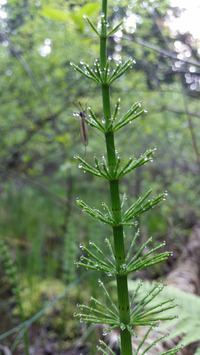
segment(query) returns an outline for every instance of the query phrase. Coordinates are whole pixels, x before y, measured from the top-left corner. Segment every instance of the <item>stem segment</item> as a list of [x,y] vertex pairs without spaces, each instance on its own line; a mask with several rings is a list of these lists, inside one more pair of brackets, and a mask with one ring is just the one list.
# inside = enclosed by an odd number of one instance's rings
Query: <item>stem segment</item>
[[[120,332],[121,342],[121,355],[132,355],[131,333],[124,327],[130,323],[130,310],[127,277],[126,275],[120,275],[121,266],[125,263],[125,251],[123,227],[121,224],[121,205],[119,193],[119,180],[110,180],[110,194],[112,211],[113,217],[117,223],[117,225],[113,227],[114,247],[116,266],[119,273],[117,276],[117,285],[118,303],[121,326]],[[102,24],[100,42],[100,64],[102,71],[105,67],[107,59],[106,42],[106,34],[107,26],[106,28],[107,16],[107,0],[102,0]],[[116,164],[116,154],[115,149],[114,134],[112,131],[108,131],[105,135],[107,151],[107,157],[109,169],[111,176]],[[110,94],[109,89],[109,85],[102,85],[102,96],[105,125],[106,129],[110,123],[111,115]]]

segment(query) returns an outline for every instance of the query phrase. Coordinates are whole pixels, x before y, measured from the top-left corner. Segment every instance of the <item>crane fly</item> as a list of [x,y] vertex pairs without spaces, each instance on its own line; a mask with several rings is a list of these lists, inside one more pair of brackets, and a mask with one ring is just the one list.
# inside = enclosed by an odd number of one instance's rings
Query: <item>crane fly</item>
[[[79,103],[81,110],[77,113],[74,114],[74,116],[78,116],[79,117],[80,131],[81,140],[84,146],[86,147],[88,144],[88,129],[85,121],[86,117],[86,112],[82,107],[80,103]],[[79,111],[79,107],[74,103],[74,104],[78,109]]]
[[82,142],[85,147],[88,145],[88,129],[85,121],[86,115],[85,111],[83,110],[79,112],[79,117],[80,129],[80,133]]

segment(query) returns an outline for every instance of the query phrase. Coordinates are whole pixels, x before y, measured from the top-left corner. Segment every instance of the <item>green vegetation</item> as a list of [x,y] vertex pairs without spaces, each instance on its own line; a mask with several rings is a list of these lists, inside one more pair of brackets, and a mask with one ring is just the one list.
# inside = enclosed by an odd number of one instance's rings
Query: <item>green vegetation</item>
[[[4,261],[3,265],[5,268],[6,273],[11,284],[12,290],[13,293],[16,298],[17,305],[19,310],[19,314],[22,324],[25,320],[24,304],[22,299],[21,294],[22,291],[19,284],[19,280],[17,270],[12,260],[8,250],[6,246],[3,242],[4,241],[0,240],[0,252],[2,256],[3,254]],[[28,336],[26,326],[24,329],[24,335],[25,351],[26,355],[29,355],[29,347]]]
[[[18,354],[17,342],[22,341],[25,329],[35,323],[46,330],[49,326],[51,337],[60,344],[57,353],[62,352],[62,348],[70,347],[73,341],[84,333],[86,342],[88,333],[72,314],[77,311],[72,303],[74,297],[79,304],[86,303],[91,294],[103,304],[105,300],[97,286],[97,277],[108,285],[108,275],[104,275],[103,270],[84,273],[80,266],[77,270],[74,260],[78,261],[81,255],[78,247],[80,243],[89,248],[95,256],[100,257],[95,245],[107,256],[113,239],[109,232],[113,226],[113,218],[107,186],[103,179],[110,180],[107,160],[99,156],[107,154],[104,133],[111,128],[100,119],[113,114],[115,128],[114,137],[118,152],[115,157],[110,134],[106,138],[109,158],[119,164],[115,179],[120,179],[120,195],[114,191],[113,200],[124,204],[122,215],[124,224],[136,223],[131,217],[136,217],[141,232],[133,246],[134,253],[152,235],[151,248],[155,249],[166,240],[168,249],[175,253],[169,260],[146,269],[144,277],[154,279],[163,278],[171,268],[186,242],[191,228],[198,222],[200,209],[199,194],[199,86],[199,42],[188,33],[172,33],[166,22],[169,17],[178,16],[179,10],[171,7],[168,1],[130,2],[126,0],[108,3],[108,21],[116,26],[124,19],[123,29],[112,35],[107,42],[107,55],[113,57],[109,64],[112,71],[119,59],[128,66],[130,57],[137,59],[132,69],[112,83],[111,92],[110,112],[103,113],[99,77],[91,83],[69,64],[87,61],[92,69],[94,58],[99,57],[98,33],[90,30],[100,17],[101,7],[100,1],[88,4],[82,0],[70,2],[58,1],[44,1],[9,0],[0,2],[0,63],[1,69],[0,92],[0,171],[1,177],[0,238],[7,247],[17,271],[16,275],[23,290],[20,295],[27,327],[21,324],[18,302],[8,279],[4,278],[5,260],[3,253],[0,257],[1,285],[0,298],[6,311],[0,326],[1,339]],[[148,192],[151,186],[154,195],[162,199],[160,192],[168,191],[169,198],[153,210],[136,216],[135,203]],[[93,121],[88,128],[89,143],[85,150],[80,138],[78,119],[73,116],[74,102],[78,107],[80,102],[84,110],[90,102],[93,106],[86,113],[86,122]],[[125,125],[128,121],[127,113],[139,112],[148,106],[148,114],[143,114],[131,124]],[[81,174],[74,156],[79,156],[80,167],[86,159],[85,171],[92,169],[92,174]],[[81,206],[86,210],[82,215],[74,204],[77,196],[88,203]],[[6,332],[16,327],[20,338],[5,337]],[[133,234],[126,225],[126,247],[131,244]],[[100,218],[104,215],[103,223],[97,225],[96,220],[87,215],[87,210]],[[148,257],[143,254],[148,248],[141,252],[143,266],[148,264]],[[105,201],[99,214],[92,206]],[[96,344],[95,335],[90,337],[91,353]],[[129,254],[129,271],[136,270]],[[155,162],[143,165],[146,159],[152,161],[155,145]],[[56,305],[56,309],[44,316],[47,308]],[[125,167],[127,158],[134,155],[129,166]],[[122,129],[118,130],[120,117],[124,119]],[[60,293],[62,301],[53,301]],[[142,100],[143,109],[139,107],[138,99]],[[127,172],[138,165],[133,174]],[[82,17],[85,13],[91,24]],[[107,285],[109,295],[115,297]],[[145,153],[146,146],[153,148]],[[67,289],[71,291],[75,296],[70,296]],[[95,68],[98,72],[99,67],[96,61]],[[126,214],[127,205],[132,206]],[[95,244],[90,246],[89,241]]]
[[[165,329],[170,327],[171,331],[167,338],[172,339],[178,336],[182,336],[182,337],[178,344],[180,347],[182,344],[185,346],[194,342],[199,342],[200,312],[200,297],[196,295],[186,292],[169,285],[163,289],[163,291],[157,296],[157,301],[162,303],[163,302],[170,298],[175,298],[178,302],[177,307],[170,311],[171,315],[179,314],[178,318],[176,317],[173,321],[169,322],[164,322],[160,327],[160,329]],[[138,292],[137,300],[141,300],[143,292],[148,292],[151,290],[152,286],[151,282],[145,280],[142,285],[142,292]],[[134,281],[130,280],[129,285],[130,293],[134,292],[134,291],[138,284],[138,281]],[[198,354],[200,347],[198,347],[194,355]],[[151,304],[155,304],[154,300]]]
[[[151,195],[151,190],[137,200],[125,211],[122,210],[127,198],[125,194],[121,203],[120,198],[120,179],[135,169],[151,161],[154,150],[148,150],[137,160],[133,155],[122,165],[120,157],[115,147],[115,133],[146,112],[145,108],[141,111],[141,103],[137,102],[123,115],[119,119],[120,99],[116,102],[114,113],[112,113],[111,106],[110,90],[111,84],[126,73],[135,64],[134,60],[130,58],[124,62],[118,61],[113,69],[111,59],[107,57],[107,39],[121,29],[122,21],[110,30],[106,30],[109,25],[107,11],[107,0],[102,0],[102,9],[99,30],[85,14],[84,16],[91,28],[100,37],[100,61],[95,59],[93,70],[87,62],[81,61],[83,69],[72,63],[74,69],[90,80],[94,81],[101,86],[103,107],[103,119],[98,119],[93,111],[89,108],[90,115],[86,122],[93,127],[104,133],[106,146],[107,158],[103,156],[100,161],[95,155],[95,168],[81,158],[77,157],[81,169],[95,176],[101,177],[109,182],[110,198],[110,208],[103,202],[104,212],[90,207],[81,200],[77,199],[77,204],[82,207],[83,211],[101,222],[112,226],[114,245],[113,250],[110,240],[106,239],[110,252],[109,258],[104,253],[94,242],[89,242],[97,254],[80,243],[80,247],[84,252],[77,265],[91,269],[104,272],[110,276],[115,276],[117,284],[117,305],[113,302],[112,298],[106,289],[103,282],[99,279],[99,284],[107,298],[108,306],[92,297],[94,307],[79,305],[80,309],[89,313],[79,313],[74,315],[79,317],[81,322],[90,322],[94,324],[106,324],[110,326],[104,331],[104,335],[116,328],[120,328],[120,337],[119,342],[122,355],[132,355],[132,336],[136,334],[131,328],[138,325],[150,325],[148,334],[153,326],[157,325],[159,320],[168,320],[174,318],[170,316],[163,316],[162,313],[174,307],[170,300],[151,306],[151,301],[162,291],[162,286],[156,284],[151,291],[143,295],[142,301],[134,307],[135,296],[140,288],[136,288],[133,299],[129,300],[128,283],[127,277],[131,272],[141,270],[166,260],[170,253],[164,252],[156,255],[155,252],[163,246],[162,244],[141,255],[151,238],[144,243],[139,249],[135,248],[135,243],[139,233],[136,233],[126,255],[125,232],[125,226],[137,226],[136,217],[153,208],[166,197],[167,193],[163,193],[152,199],[146,200]],[[87,143],[87,137],[84,114],[80,112],[83,128],[83,144]],[[178,347],[167,353],[175,354],[179,351]],[[143,344],[144,338],[135,353],[137,354]],[[106,354],[102,347],[97,347],[100,352]],[[149,310],[143,311],[146,305],[150,306]],[[143,352],[148,352],[150,347]],[[112,354],[112,349],[108,349]]]

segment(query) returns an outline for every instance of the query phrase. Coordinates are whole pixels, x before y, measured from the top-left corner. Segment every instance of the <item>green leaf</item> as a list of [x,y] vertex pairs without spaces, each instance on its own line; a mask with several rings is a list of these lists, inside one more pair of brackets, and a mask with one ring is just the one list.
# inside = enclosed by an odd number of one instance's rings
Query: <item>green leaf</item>
[[75,14],[70,14],[71,19],[72,19],[77,26],[78,26],[79,30],[83,31],[85,26],[85,22],[83,18],[84,13],[85,14],[88,16],[90,16],[97,13],[98,12],[100,7],[99,4],[93,3],[89,3],[91,4],[86,4],[85,6],[81,7],[81,9]]
[[72,19],[77,26],[79,30],[83,31],[84,29],[84,21],[83,17],[78,14],[79,15],[75,14],[77,15],[73,14],[70,14],[71,19]]
[[191,327],[190,331],[188,331],[188,326],[187,329],[188,333],[184,336],[183,337],[179,343],[178,345],[184,344],[182,345],[186,346],[194,342],[198,341],[200,337],[199,334],[199,328]]
[[49,18],[53,20],[57,20],[66,22],[69,21],[69,16],[66,12],[64,13],[63,11],[50,7],[44,7],[40,12],[42,16]]
[[94,15],[95,14],[99,11],[100,7],[100,5],[96,3],[90,3],[88,4],[87,4],[81,8],[80,12],[79,10],[79,15],[82,16],[85,14],[88,16]]

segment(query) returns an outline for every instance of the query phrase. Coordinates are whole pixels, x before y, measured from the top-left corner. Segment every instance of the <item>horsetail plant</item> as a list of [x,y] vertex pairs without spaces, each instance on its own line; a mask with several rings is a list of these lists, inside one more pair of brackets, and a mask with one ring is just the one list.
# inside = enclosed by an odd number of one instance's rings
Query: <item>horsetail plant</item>
[[[89,248],[80,243],[80,247],[84,253],[76,264],[87,269],[104,271],[107,275],[115,277],[117,285],[117,305],[113,300],[102,281],[98,280],[99,284],[107,298],[107,305],[91,296],[91,301],[95,306],[79,305],[80,313],[74,315],[79,317],[81,322],[89,322],[95,324],[103,324],[108,325],[103,334],[105,335],[114,329],[119,328],[120,332],[119,344],[121,349],[121,355],[132,355],[132,338],[135,334],[134,326],[150,326],[140,345],[134,355],[138,354],[152,328],[157,325],[159,321],[173,319],[173,316],[162,315],[162,313],[175,307],[172,299],[154,306],[150,305],[151,301],[162,291],[164,284],[156,283],[149,293],[144,295],[141,301],[135,306],[134,299],[141,285],[140,283],[130,300],[128,290],[128,274],[146,268],[166,260],[171,253],[166,251],[155,254],[166,244],[163,243],[145,253],[145,248],[151,241],[150,237],[135,253],[136,241],[139,237],[139,230],[135,234],[127,253],[125,249],[125,237],[124,226],[137,226],[136,217],[151,209],[166,197],[166,192],[150,199],[151,190],[141,197],[126,210],[124,208],[126,196],[120,202],[119,183],[121,178],[135,169],[151,161],[156,148],[147,150],[140,158],[130,157],[123,165],[115,147],[115,133],[145,113],[147,109],[142,109],[139,101],[133,104],[129,110],[119,119],[120,99],[116,103],[114,112],[111,111],[110,92],[110,87],[112,83],[127,72],[136,63],[131,57],[123,63],[118,62],[112,71],[112,58],[107,57],[107,39],[121,28],[122,21],[108,33],[107,8],[107,0],[102,0],[102,10],[100,22],[97,28],[85,14],[84,17],[91,28],[100,40],[100,60],[95,59],[93,68],[82,59],[80,63],[82,67],[70,62],[74,69],[90,80],[101,86],[102,94],[103,118],[99,119],[90,107],[88,108],[89,116],[84,118],[86,123],[90,125],[105,135],[107,156],[99,160],[97,156],[94,157],[94,167],[79,156],[75,156],[81,169],[108,181],[110,193],[110,207],[103,203],[103,211],[89,206],[83,201],[77,198],[77,204],[87,213],[99,221],[107,224],[112,228],[114,243],[106,238],[106,242],[110,256],[107,256],[94,242],[89,242]],[[101,339],[98,349],[102,354],[115,354]],[[160,337],[141,353],[145,355],[151,347],[164,337]],[[176,354],[180,348],[176,348],[161,354]]]

